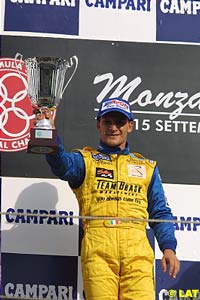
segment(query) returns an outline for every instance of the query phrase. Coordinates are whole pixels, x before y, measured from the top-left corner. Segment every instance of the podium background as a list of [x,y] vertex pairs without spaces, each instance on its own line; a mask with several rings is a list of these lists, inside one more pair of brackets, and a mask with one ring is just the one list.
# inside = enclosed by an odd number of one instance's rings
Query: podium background
[[[95,127],[95,116],[100,103],[104,97],[124,97],[130,101],[135,119],[135,130],[129,137],[130,148],[158,162],[159,168],[169,204],[172,208],[177,221],[187,221],[175,224],[178,243],[177,254],[181,261],[181,271],[176,280],[172,281],[167,274],[163,274],[160,265],[161,254],[151,231],[147,229],[150,241],[155,251],[155,266],[156,300],[168,300],[172,289],[176,291],[176,299],[200,297],[200,266],[199,233],[200,209],[199,198],[200,190],[199,177],[200,171],[199,156],[200,144],[199,140],[200,92],[199,78],[200,42],[199,29],[200,21],[198,1],[174,1],[174,5],[162,0],[140,1],[116,1],[116,8],[114,2],[102,1],[28,1],[1,0],[0,7],[0,151],[1,167],[0,171],[1,223],[1,294],[10,297],[32,297],[36,299],[84,299],[80,263],[80,245],[82,233],[78,218],[72,218],[79,215],[77,202],[66,182],[56,179],[52,174],[43,156],[27,154],[25,149],[32,118],[29,100],[14,62],[15,53],[21,53],[24,58],[35,56],[54,56],[68,59],[74,55],[78,57],[78,69],[65,92],[56,114],[56,126],[67,151],[89,145],[95,147],[98,143],[98,134]],[[66,219],[38,217],[37,214],[49,214],[70,216]],[[32,218],[19,216],[23,213],[36,213]],[[16,212],[16,217],[10,216],[5,212]],[[21,76],[26,80],[24,68]]]

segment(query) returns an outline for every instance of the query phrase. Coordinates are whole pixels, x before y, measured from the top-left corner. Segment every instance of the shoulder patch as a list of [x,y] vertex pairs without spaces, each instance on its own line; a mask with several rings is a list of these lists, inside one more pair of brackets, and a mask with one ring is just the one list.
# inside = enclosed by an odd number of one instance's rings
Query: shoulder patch
[[134,153],[130,153],[132,154],[137,158],[141,159],[145,159],[145,157],[139,153],[135,152]]
[[135,153],[131,153],[137,158],[142,160],[146,160],[144,161],[149,164],[151,166],[155,166],[156,165],[156,161],[149,159],[140,154],[141,153],[133,152]]

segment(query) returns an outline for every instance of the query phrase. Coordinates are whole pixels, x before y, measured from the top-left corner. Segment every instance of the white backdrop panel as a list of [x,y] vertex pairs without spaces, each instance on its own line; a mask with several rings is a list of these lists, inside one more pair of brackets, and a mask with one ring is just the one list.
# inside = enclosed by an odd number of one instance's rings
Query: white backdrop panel
[[62,181],[58,179],[26,178],[22,178],[2,177],[2,212],[10,211],[16,213],[52,214],[65,216],[62,219],[58,217],[34,216],[35,217],[21,216],[2,215],[1,234],[2,252],[14,253],[31,254],[62,255],[78,256],[78,233],[79,235],[78,219],[73,219],[72,216],[79,214],[78,205],[76,198],[70,189],[67,182]]
[[[200,228],[199,224],[195,224],[195,222],[199,223],[200,219],[199,209],[200,203],[199,205],[200,185],[192,185],[170,184],[164,184],[164,187],[168,202],[169,203],[175,217],[177,217],[177,221],[188,221],[185,224],[177,223],[176,227],[176,235],[178,243],[177,250],[177,254],[179,259],[183,261],[199,261],[200,254],[200,250],[198,245],[200,244]],[[156,244],[155,252],[157,260],[161,258],[162,254],[158,248],[157,243]],[[191,221],[191,224],[188,223]]]
[[5,4],[5,0],[1,0],[0,3],[0,33],[1,35],[3,31],[4,21],[4,14]]
[[139,6],[138,10],[136,10],[137,4],[138,1],[135,1],[135,10],[131,8],[131,6],[128,7],[128,1],[122,5],[121,10],[117,7],[113,9],[113,3],[107,8],[104,6],[103,8],[99,3],[98,7],[94,7],[95,1],[90,1],[91,6],[90,7],[86,5],[86,1],[80,1],[79,33],[79,36],[82,38],[111,40],[130,41],[140,41],[145,42],[156,41],[156,1],[151,1],[150,10],[151,11],[147,11],[148,3],[150,1],[143,1],[144,6]]

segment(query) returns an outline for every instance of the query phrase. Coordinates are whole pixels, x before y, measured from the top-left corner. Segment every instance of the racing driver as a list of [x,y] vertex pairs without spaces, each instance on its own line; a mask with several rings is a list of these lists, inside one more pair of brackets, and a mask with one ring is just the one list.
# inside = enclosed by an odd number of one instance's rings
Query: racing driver
[[177,242],[175,237],[172,212],[167,203],[156,162],[148,159],[137,153],[130,152],[126,136],[133,131],[133,117],[129,102],[120,98],[111,98],[102,101],[97,116],[97,129],[100,135],[99,146],[95,149],[88,147],[67,153],[59,137],[59,151],[55,154],[47,154],[46,158],[54,174],[61,179],[67,181],[75,194],[79,204],[80,214],[83,221],[84,235],[81,250],[81,257],[84,289],[87,300],[155,300],[153,268],[154,254],[146,234],[147,219],[150,219],[149,225],[153,230],[163,256],[161,262],[163,272],[168,271],[171,278],[175,279],[180,267],[180,263],[175,253]]

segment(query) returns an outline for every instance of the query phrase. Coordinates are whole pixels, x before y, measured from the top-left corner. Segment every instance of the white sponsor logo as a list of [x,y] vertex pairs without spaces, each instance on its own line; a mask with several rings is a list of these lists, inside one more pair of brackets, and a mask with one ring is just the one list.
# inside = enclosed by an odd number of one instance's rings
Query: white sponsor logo
[[103,103],[101,111],[102,109],[102,111],[112,108],[117,108],[125,111],[129,113],[130,113],[129,105],[125,103],[122,101],[115,99],[114,100]]
[[137,165],[128,164],[127,166],[128,168],[128,177],[146,178],[146,168],[145,166]]
[[76,0],[10,0],[11,3],[20,4],[36,4],[41,5],[60,6],[75,7],[76,5]]
[[71,286],[64,286],[46,285],[38,284],[40,285],[34,284],[22,284],[16,283],[18,284],[11,283],[7,283],[5,286],[5,294],[8,298],[12,297],[16,298],[20,297],[21,298],[45,299],[62,300],[73,300],[73,287]]
[[[108,97],[112,98],[117,97],[121,97],[126,100],[130,99],[129,101],[130,105],[137,105],[142,108],[148,107],[152,107],[156,108],[154,111],[150,110],[140,111],[132,110],[136,113],[152,114],[163,115],[169,115],[169,119],[173,120],[180,116],[200,116],[200,114],[188,113],[184,113],[184,110],[189,108],[191,110],[196,109],[200,110],[200,91],[190,96],[188,92],[184,92],[178,91],[179,92],[170,91],[166,93],[160,91],[154,98],[151,89],[147,89],[137,93],[137,87],[141,90],[142,78],[138,76],[128,83],[126,83],[128,79],[127,75],[123,75],[114,81],[113,73],[104,73],[106,74],[95,76],[93,83],[97,84],[104,81],[108,81],[105,86],[96,98],[98,103],[107,97],[112,90],[112,94]],[[136,94],[134,100],[132,94],[134,91]],[[159,111],[159,108],[162,108],[162,111]]]
[[168,14],[166,13],[173,14],[182,14],[195,15],[199,14],[200,10],[200,3],[199,1],[191,0],[161,0],[160,5],[160,9],[163,13]]

